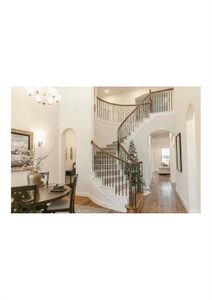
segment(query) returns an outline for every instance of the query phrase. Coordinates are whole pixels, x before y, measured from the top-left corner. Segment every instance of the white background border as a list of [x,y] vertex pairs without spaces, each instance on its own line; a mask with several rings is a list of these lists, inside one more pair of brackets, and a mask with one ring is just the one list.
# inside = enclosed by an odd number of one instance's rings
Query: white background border
[[[208,300],[212,297],[209,276],[211,272],[211,211],[211,121],[212,117],[211,68],[211,1],[170,1],[166,0],[158,1],[82,1],[21,1],[5,1],[1,6],[1,81],[0,93],[1,175],[0,227],[1,239],[0,256],[1,288],[0,293],[1,299],[31,300],[38,299],[155,299],[177,299]],[[47,85],[55,86],[95,86],[99,85],[130,86],[202,86],[202,213],[187,215],[157,214],[129,215],[42,215],[10,215],[10,86]]]

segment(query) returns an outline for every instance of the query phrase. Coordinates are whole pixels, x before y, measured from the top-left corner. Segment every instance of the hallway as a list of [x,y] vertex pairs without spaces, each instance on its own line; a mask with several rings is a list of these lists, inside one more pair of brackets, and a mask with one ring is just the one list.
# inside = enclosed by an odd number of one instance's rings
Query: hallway
[[154,175],[151,186],[151,195],[143,197],[139,212],[142,213],[186,213],[186,211],[184,207],[182,202],[178,196],[175,189],[175,185],[170,181],[170,176],[164,175],[159,175],[155,172]]
[[[187,213],[182,202],[178,196],[175,189],[175,184],[170,182],[170,176],[164,175],[159,175],[155,171],[154,176],[152,181],[151,194],[148,196],[143,196],[141,204],[139,208],[139,213]],[[85,197],[76,196],[75,201],[76,205],[82,205],[88,208],[102,208],[102,207],[92,202],[89,198]],[[107,213],[119,213],[110,209],[109,209],[108,208]]]

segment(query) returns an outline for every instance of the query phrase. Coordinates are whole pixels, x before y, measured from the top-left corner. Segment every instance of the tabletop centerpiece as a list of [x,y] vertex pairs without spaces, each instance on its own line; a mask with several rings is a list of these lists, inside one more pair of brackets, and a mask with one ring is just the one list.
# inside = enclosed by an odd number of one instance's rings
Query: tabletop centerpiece
[[35,184],[39,186],[41,182],[41,173],[38,172],[40,172],[43,165],[44,160],[48,157],[51,151],[48,153],[39,153],[38,156],[35,152],[35,149],[30,150],[20,151],[23,152],[18,154],[21,154],[21,158],[20,163],[22,164],[22,168],[21,169],[25,171],[25,170],[29,170],[30,171],[27,176],[28,185],[35,185]]

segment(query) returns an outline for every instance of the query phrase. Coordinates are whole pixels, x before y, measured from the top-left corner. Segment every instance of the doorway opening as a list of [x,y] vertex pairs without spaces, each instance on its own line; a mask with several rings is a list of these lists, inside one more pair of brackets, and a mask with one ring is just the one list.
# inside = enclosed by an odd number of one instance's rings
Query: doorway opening
[[150,179],[151,181],[153,177],[156,172],[160,177],[160,175],[167,176],[173,182],[175,182],[175,170],[174,165],[175,161],[174,156],[175,158],[175,150],[173,144],[173,135],[170,131],[164,130],[157,130],[159,131],[152,132],[149,137],[149,157],[150,175]]

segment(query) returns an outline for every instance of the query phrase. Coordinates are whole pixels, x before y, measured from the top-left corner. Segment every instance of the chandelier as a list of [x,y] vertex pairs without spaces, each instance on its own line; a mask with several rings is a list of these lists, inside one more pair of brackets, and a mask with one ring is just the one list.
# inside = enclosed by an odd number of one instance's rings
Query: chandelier
[[56,102],[56,103],[60,102],[61,98],[61,96],[55,88],[49,87],[30,87],[26,89],[29,96],[33,96],[38,104],[39,103],[40,103],[44,105],[48,104],[50,105],[54,103],[52,102]]

